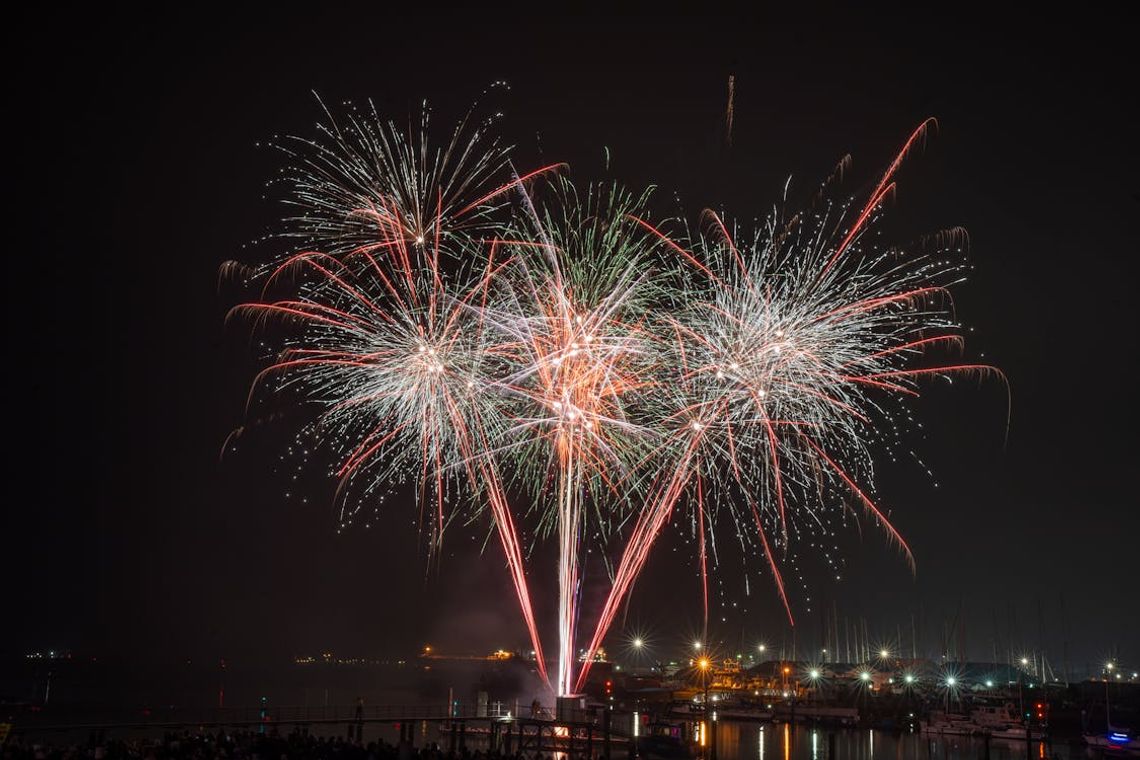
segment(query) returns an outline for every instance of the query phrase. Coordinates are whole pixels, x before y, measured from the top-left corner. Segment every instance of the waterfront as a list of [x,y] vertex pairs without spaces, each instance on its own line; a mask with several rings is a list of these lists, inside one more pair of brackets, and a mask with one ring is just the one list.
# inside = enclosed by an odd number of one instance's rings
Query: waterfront
[[868,760],[891,758],[898,760],[979,760],[987,757],[991,760],[1021,760],[1027,758],[1055,760],[1073,760],[1102,757],[1102,753],[1068,741],[1033,742],[1027,746],[1025,742],[990,741],[987,755],[986,740],[979,737],[927,737],[914,733],[899,733],[870,729],[823,729],[800,725],[793,728],[790,724],[721,723],[718,733],[718,760]]

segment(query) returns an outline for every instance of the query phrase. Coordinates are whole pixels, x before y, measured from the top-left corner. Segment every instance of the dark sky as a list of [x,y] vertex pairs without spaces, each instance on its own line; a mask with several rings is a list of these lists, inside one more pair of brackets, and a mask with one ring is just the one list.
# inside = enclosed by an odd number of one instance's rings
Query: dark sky
[[[308,134],[319,114],[312,90],[331,102],[374,98],[384,111],[402,119],[426,96],[445,122],[496,79],[510,81],[506,128],[526,157],[569,161],[575,176],[590,177],[608,146],[615,174],[633,186],[651,181],[692,208],[726,203],[742,217],[765,213],[790,173],[807,193],[847,151],[853,153],[852,192],[874,181],[908,132],[927,115],[939,117],[940,130],[905,167],[886,229],[901,238],[951,225],[969,228],[974,273],[957,294],[958,313],[973,328],[967,353],[1001,365],[1012,384],[1013,414],[1007,442],[1001,386],[934,388],[919,406],[929,439],[919,447],[936,478],[903,464],[881,473],[880,493],[918,557],[917,577],[872,529],[848,545],[845,581],[793,590],[803,637],[813,640],[820,605],[866,619],[878,635],[918,618],[931,645],[960,608],[971,653],[988,658],[994,634],[1046,648],[1059,665],[1063,638],[1078,665],[1112,654],[1140,660],[1136,554],[1140,530],[1135,492],[1137,177],[1134,77],[1122,20],[1099,16],[1035,17],[1030,28],[982,15],[877,19],[816,9],[792,17],[762,13],[684,18],[654,16],[544,19],[533,10],[399,17],[378,2],[296,14],[161,10],[13,18],[7,70],[17,89],[7,100],[8,191],[8,450],[14,451],[3,522],[4,653],[50,647],[145,656],[277,657],[328,648],[348,653],[393,654],[430,639],[460,649],[524,641],[501,569],[491,555],[479,561],[470,530],[455,532],[441,567],[429,571],[407,508],[379,528],[338,536],[326,493],[315,487],[308,505],[288,498],[269,451],[218,464],[220,443],[237,423],[253,365],[243,336],[222,329],[228,299],[215,288],[219,262],[259,256],[247,248],[280,210],[262,197],[280,159],[255,144],[281,132]],[[630,616],[671,646],[697,627],[700,599],[687,550],[668,538],[637,589]],[[718,634],[730,642],[785,636],[779,604],[766,579],[754,579],[748,615],[730,614]],[[728,74],[736,77],[735,145],[727,155],[720,140]]]

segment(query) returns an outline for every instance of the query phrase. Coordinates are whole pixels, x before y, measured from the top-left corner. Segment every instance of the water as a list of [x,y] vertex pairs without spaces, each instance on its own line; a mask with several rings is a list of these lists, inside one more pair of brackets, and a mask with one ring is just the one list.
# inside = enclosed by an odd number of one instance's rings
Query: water
[[[987,757],[984,739],[971,737],[926,737],[916,734],[899,734],[868,729],[826,729],[800,725],[794,729],[788,724],[731,723],[721,721],[718,732],[718,760],[879,760],[983,760]],[[1065,741],[1043,742],[1006,741],[990,740],[988,760],[1093,760],[1103,757],[1101,752]]]

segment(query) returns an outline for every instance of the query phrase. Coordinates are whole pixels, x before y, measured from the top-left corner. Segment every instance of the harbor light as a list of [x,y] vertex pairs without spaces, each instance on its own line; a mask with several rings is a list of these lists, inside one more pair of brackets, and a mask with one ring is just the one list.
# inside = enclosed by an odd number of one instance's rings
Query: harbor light
[[861,680],[865,682],[871,680],[871,675],[868,671],[863,671],[860,675]]
[[986,680],[985,683],[986,688],[993,688],[994,682],[991,680]]
[[817,669],[812,669],[809,674],[810,678],[814,680],[820,678],[820,671]]
[[759,644],[758,649],[758,651],[762,653],[766,651],[766,645],[764,644]]
[[698,662],[698,667],[702,670],[708,671],[710,664],[710,660],[706,657],[702,657]]
[[638,637],[633,640],[632,644],[635,649],[641,649],[644,643],[642,639]]
[[701,642],[698,640],[693,641],[693,646],[695,650],[700,650],[702,646]]
[[905,682],[908,684],[913,684],[915,680],[915,676],[911,674],[906,674],[904,677]]
[[1023,656],[1020,660],[1021,665],[1026,667],[1029,663],[1029,662],[1028,658],[1024,657]]
[[1114,668],[1115,667],[1114,663],[1110,662],[1107,662],[1105,666],[1107,670],[1111,672]]
[[946,679],[947,686],[953,688],[956,684],[956,678],[953,676],[948,676]]
[[880,655],[881,659],[887,659],[890,657],[890,653],[888,649],[885,648],[880,650]]

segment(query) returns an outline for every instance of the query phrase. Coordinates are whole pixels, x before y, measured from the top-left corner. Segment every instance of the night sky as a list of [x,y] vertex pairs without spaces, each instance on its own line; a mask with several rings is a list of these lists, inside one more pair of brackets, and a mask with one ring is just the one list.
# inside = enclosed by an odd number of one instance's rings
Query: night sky
[[[10,26],[8,137],[7,270],[8,486],[3,528],[4,654],[51,648],[157,659],[186,656],[272,659],[328,649],[347,654],[404,654],[427,640],[457,650],[525,643],[505,574],[493,550],[478,558],[482,530],[454,530],[440,565],[429,567],[408,505],[393,503],[381,525],[337,535],[329,484],[311,476],[304,504],[272,467],[292,433],[288,424],[272,428],[250,452],[218,462],[224,436],[238,424],[255,361],[243,333],[222,326],[234,296],[217,290],[218,265],[228,259],[263,260],[267,251],[249,247],[281,213],[264,188],[283,158],[256,145],[279,133],[310,134],[320,114],[313,90],[329,103],[373,98],[382,112],[403,120],[428,97],[442,126],[500,78],[512,89],[496,99],[521,162],[568,160],[573,178],[599,177],[608,147],[614,174],[632,186],[655,182],[663,211],[724,205],[741,218],[766,213],[792,174],[792,196],[805,199],[845,152],[855,156],[848,191],[867,191],[915,124],[933,114],[941,127],[900,172],[900,191],[882,228],[899,241],[954,224],[969,229],[974,272],[955,293],[959,316],[972,328],[966,352],[1005,369],[1014,399],[1007,439],[1005,395],[999,383],[933,384],[917,407],[928,437],[915,443],[935,477],[906,462],[880,471],[879,493],[917,556],[917,577],[872,527],[846,538],[844,579],[791,588],[802,641],[814,642],[821,607],[867,618],[873,634],[891,636],[915,614],[931,650],[960,609],[969,653],[988,660],[995,634],[1017,646],[1046,646],[1058,667],[1065,637],[1074,668],[1109,654],[1135,662],[1140,655],[1136,559],[1140,529],[1135,492],[1137,179],[1134,78],[1122,21],[1103,16],[1035,18],[1031,30],[982,15],[887,20],[808,9],[798,16],[626,17],[544,21],[535,10],[400,18],[374,3],[300,14],[172,12],[24,17]],[[636,589],[629,619],[671,647],[699,628],[700,595],[689,544],[667,537]],[[729,646],[788,635],[769,576],[752,576],[752,597],[742,597],[735,566],[726,568],[726,600],[747,606],[748,614],[714,608],[714,630]],[[734,146],[724,148],[723,125],[728,75],[736,81]]]

